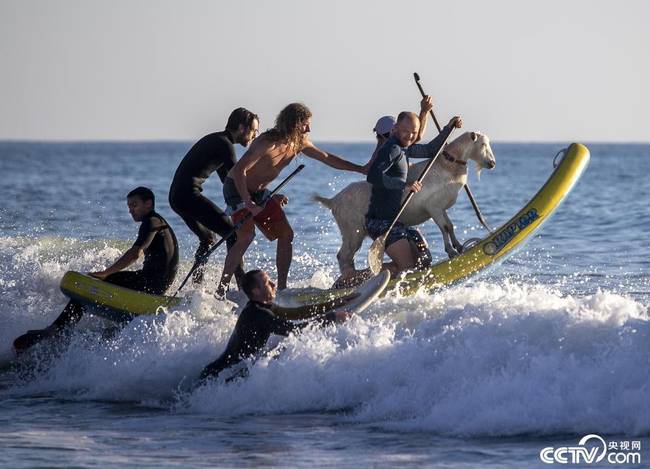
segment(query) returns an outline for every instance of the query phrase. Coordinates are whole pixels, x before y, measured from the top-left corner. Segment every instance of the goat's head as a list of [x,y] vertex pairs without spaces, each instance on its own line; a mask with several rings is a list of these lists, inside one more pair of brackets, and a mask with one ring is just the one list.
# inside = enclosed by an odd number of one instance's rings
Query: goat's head
[[470,141],[466,151],[467,151],[466,156],[467,160],[473,160],[476,164],[477,177],[480,178],[480,173],[483,168],[492,169],[496,166],[496,160],[491,148],[489,139],[486,135],[479,132],[468,132]]

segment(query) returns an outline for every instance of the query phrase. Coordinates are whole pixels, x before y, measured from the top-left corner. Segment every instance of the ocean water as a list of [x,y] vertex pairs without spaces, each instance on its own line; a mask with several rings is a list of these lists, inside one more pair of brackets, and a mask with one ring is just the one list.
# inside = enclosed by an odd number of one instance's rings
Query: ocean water
[[[587,144],[592,156],[589,168],[559,210],[534,239],[508,261],[464,283],[433,293],[403,299],[392,294],[341,326],[307,330],[284,340],[282,352],[251,365],[249,378],[227,384],[216,383],[188,392],[189,384],[223,349],[237,318],[231,302],[217,301],[212,295],[225,252],[213,255],[203,288],[185,287],[185,302],[165,315],[134,320],[109,340],[100,339],[107,322],[91,315],[83,319],[67,346],[36,353],[31,372],[9,367],[0,372],[0,465],[5,467],[332,466],[544,467],[539,454],[544,447],[576,446],[583,436],[596,433],[609,442],[638,442],[643,465],[650,461],[650,242],[650,184],[650,145]],[[56,317],[66,302],[57,285],[66,270],[92,271],[104,268],[132,244],[138,229],[126,210],[125,194],[138,185],[150,186],[158,196],[157,208],[175,229],[181,249],[181,276],[188,271],[197,240],[168,206],[167,193],[173,172],[191,143],[0,143],[0,356],[8,357],[13,338],[27,330],[46,326]],[[310,200],[311,194],[332,195],[360,175],[336,171],[301,156],[307,167],[283,192],[291,199],[286,211],[297,233],[289,287],[328,287],[337,275],[336,252],[341,238],[329,212]],[[495,227],[508,220],[544,183],[552,171],[552,158],[565,144],[492,144],[498,167],[470,177],[471,187],[488,222]],[[461,239],[485,235],[463,193],[449,213]],[[247,266],[274,270],[275,246],[259,236],[246,257]],[[322,144],[323,148],[361,163],[369,157],[371,144]],[[434,223],[421,226],[435,256],[443,258],[441,236]],[[221,183],[215,177],[207,181],[205,195],[221,202]],[[363,265],[367,241],[356,259]],[[605,459],[592,466],[610,467]]]

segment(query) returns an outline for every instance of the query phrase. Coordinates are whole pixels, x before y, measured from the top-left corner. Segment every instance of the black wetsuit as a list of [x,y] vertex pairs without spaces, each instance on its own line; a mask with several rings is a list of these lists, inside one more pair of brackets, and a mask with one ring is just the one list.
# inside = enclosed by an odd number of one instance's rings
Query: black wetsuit
[[[142,220],[134,246],[143,246],[152,232],[156,233],[144,252],[143,269],[136,271],[121,271],[108,275],[104,281],[130,289],[155,294],[163,294],[172,283],[176,274],[178,262],[178,246],[175,234],[164,218],[153,210]],[[20,353],[44,339],[54,336],[70,325],[76,324],[81,318],[86,310],[79,301],[71,300],[51,326],[41,330],[29,331],[16,339],[13,344],[16,352]],[[152,218],[159,218],[160,226],[153,228],[152,223]]]
[[[181,162],[176,171],[170,188],[169,201],[171,208],[180,215],[190,229],[198,236],[200,243],[195,255],[197,260],[201,259],[214,241],[213,231],[223,237],[232,230],[233,226],[228,216],[220,208],[207,198],[202,195],[202,185],[215,170],[223,183],[229,171],[236,163],[236,156],[233,139],[228,130],[207,135],[200,139],[188,152]],[[231,236],[227,241],[228,249],[236,240],[236,236]]]
[[[144,251],[143,269],[136,271],[121,271],[108,275],[103,281],[131,289],[158,295],[163,294],[173,282],[177,271],[178,259],[178,244],[175,234],[164,218],[153,210],[142,220],[134,246],[142,246],[148,238],[151,232],[156,232],[151,242]],[[84,306],[75,300],[71,300],[61,314],[55,321],[54,325],[59,328],[79,321],[84,313]],[[152,218],[158,218],[161,225],[155,229],[152,225]]]
[[201,379],[215,377],[223,370],[238,363],[242,360],[256,356],[265,346],[271,334],[286,336],[293,332],[296,332],[316,321],[325,324],[333,323],[335,319],[335,313],[331,312],[324,315],[313,321],[291,322],[275,316],[268,305],[250,300],[241,313],[225,350],[216,360],[205,367],[201,374]]

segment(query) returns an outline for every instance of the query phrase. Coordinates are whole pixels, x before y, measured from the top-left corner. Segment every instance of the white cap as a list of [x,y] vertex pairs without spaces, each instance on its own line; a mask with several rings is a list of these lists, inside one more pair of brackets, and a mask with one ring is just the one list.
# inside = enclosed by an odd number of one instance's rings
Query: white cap
[[396,121],[394,117],[390,116],[382,116],[377,122],[373,130],[375,132],[381,135],[390,132],[395,125]]

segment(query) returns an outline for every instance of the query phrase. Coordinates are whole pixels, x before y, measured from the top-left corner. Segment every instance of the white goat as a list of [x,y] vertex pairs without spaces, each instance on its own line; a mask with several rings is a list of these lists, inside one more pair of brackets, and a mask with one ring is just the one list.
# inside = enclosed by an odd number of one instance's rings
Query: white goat
[[[467,162],[472,159],[476,164],[477,175],[484,168],[493,169],[496,163],[487,135],[476,132],[466,132],[447,145],[423,181],[421,191],[417,192],[399,219],[408,226],[415,226],[432,218],[442,232],[446,252],[451,257],[458,255],[462,248],[454,233],[453,225],[446,212],[456,201],[458,193],[467,181]],[[342,245],[337,256],[343,279],[355,274],[354,257],[361,246],[366,233],[364,225],[370,199],[371,185],[363,180],[350,184],[331,199],[315,195],[313,199],[330,208],[342,235]],[[408,178],[409,183],[419,178],[428,160],[423,161],[410,166]]]

